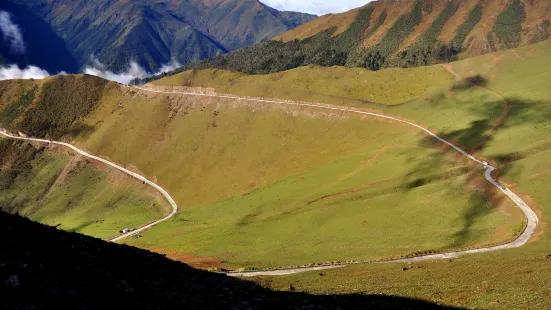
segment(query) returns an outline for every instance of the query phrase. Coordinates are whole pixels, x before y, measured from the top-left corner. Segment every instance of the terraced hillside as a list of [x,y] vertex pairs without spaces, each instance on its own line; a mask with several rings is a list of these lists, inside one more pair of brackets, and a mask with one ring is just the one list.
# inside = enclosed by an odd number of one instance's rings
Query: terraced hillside
[[238,71],[249,74],[261,74],[277,72],[308,65],[361,67],[373,70],[390,67],[412,67],[443,63],[505,49],[536,43],[549,38],[551,21],[551,2],[544,0],[377,0],[357,9],[345,13],[320,17],[277,37],[270,41],[248,47],[227,55],[223,55],[179,70],[216,68]]
[[[485,182],[477,167],[434,144],[418,131],[407,126],[357,114],[275,104],[175,94],[159,94],[121,86],[88,76],[61,76],[39,81],[13,81],[0,83],[3,93],[1,114],[9,116],[3,126],[33,135],[71,140],[81,148],[125,166],[131,165],[169,191],[180,207],[180,212],[172,219],[147,231],[141,239],[130,239],[130,243],[164,253],[182,260],[191,260],[204,267],[247,267],[295,265],[331,261],[390,258],[507,242],[517,236],[523,229],[523,215],[502,195],[489,188],[479,186]],[[410,85],[416,94],[431,88],[427,85]],[[466,216],[475,205],[476,217]],[[402,227],[420,227],[413,231]]]

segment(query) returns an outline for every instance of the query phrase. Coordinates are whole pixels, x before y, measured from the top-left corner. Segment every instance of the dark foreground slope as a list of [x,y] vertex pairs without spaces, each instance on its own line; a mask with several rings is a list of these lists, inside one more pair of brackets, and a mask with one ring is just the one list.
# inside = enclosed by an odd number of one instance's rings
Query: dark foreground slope
[[341,296],[315,296],[302,293],[287,293],[270,291],[252,283],[222,275],[196,270],[184,264],[172,261],[160,255],[126,246],[108,243],[78,234],[63,232],[51,227],[41,225],[19,216],[0,212],[0,294],[2,309],[66,308],[73,309],[88,309],[121,307],[126,309],[133,308],[165,309],[214,308],[253,309],[281,308],[316,309],[352,308],[387,308],[422,309],[441,308],[436,305],[420,301],[388,296],[345,295]]

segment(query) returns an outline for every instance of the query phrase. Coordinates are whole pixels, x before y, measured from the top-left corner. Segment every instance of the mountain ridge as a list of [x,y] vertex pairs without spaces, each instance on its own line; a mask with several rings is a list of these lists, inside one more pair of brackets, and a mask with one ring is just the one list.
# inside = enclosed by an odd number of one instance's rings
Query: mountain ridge
[[[88,65],[93,64],[96,59],[111,71],[120,72],[127,69],[130,62],[135,62],[149,72],[157,72],[163,64],[173,63],[186,64],[192,61],[214,56],[268,39],[315,17],[309,14],[280,12],[253,0],[182,1],[143,0],[132,2],[120,0],[112,1],[103,0],[91,2],[63,0],[54,2],[45,0],[8,0],[4,6],[8,8],[16,6],[20,9],[12,13],[15,17],[15,22],[21,21],[20,14],[32,15],[49,26],[63,42],[59,48],[65,47],[76,61],[76,67],[81,70]],[[14,60],[21,65],[33,64],[46,68],[47,60],[36,63],[19,59]],[[23,33],[33,35],[40,32],[27,25],[18,24],[23,27]],[[69,72],[77,72],[77,70],[68,70],[62,69]]]
[[551,2],[540,0],[485,0],[481,1],[469,0],[465,1],[453,0],[379,0],[345,13],[323,16],[304,24],[269,41],[244,48],[229,54],[223,55],[177,70],[217,68],[238,71],[249,74],[261,74],[272,73],[309,65],[361,67],[376,70],[391,67],[412,67],[443,63],[544,41],[550,37],[551,15]]

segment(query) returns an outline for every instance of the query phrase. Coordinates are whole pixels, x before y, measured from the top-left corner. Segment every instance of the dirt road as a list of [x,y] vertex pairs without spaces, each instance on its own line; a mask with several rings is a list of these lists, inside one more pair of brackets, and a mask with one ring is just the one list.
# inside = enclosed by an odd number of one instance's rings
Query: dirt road
[[[538,224],[538,218],[534,211],[519,197],[511,191],[501,185],[493,178],[492,173],[495,168],[467,153],[457,146],[438,136],[429,130],[412,122],[386,115],[363,111],[348,107],[332,106],[330,105],[258,98],[243,97],[231,95],[222,95],[210,93],[199,93],[179,91],[171,91],[155,89],[151,87],[137,87],[137,89],[148,92],[168,94],[175,94],[191,96],[201,96],[219,98],[227,98],[261,103],[280,104],[311,107],[369,115],[375,117],[387,119],[409,125],[417,128],[444,144],[452,148],[463,156],[481,165],[485,171],[485,179],[501,191],[513,201],[521,210],[526,218],[526,228],[518,238],[509,243],[497,246],[469,250],[422,256],[412,258],[381,261],[379,262],[414,262],[428,260],[447,259],[467,254],[488,252],[516,248],[525,245],[533,234]],[[114,242],[122,240],[161,223],[173,217],[178,211],[177,205],[169,193],[159,186],[140,175],[111,162],[83,151],[68,143],[19,136],[0,130],[0,135],[14,139],[39,142],[64,146],[88,158],[99,161],[123,172],[151,186],[161,193],[170,204],[173,211],[167,216],[161,219],[143,226],[136,230],[114,238],[108,241]],[[227,275],[234,276],[247,277],[265,275],[281,275],[336,268],[348,265],[359,264],[369,262],[351,262],[349,263],[311,267],[282,269],[265,271],[245,272],[231,272]]]
[[131,232],[119,236],[107,241],[115,242],[129,237],[143,231],[169,219],[177,213],[178,209],[177,204],[167,191],[155,183],[151,182],[146,178],[123,167],[112,162],[106,160],[97,156],[92,155],[72,145],[67,143],[42,139],[25,137],[10,133],[4,130],[0,129],[0,135],[13,139],[38,142],[42,143],[58,145],[66,147],[87,158],[98,161],[119,170],[132,177],[147,184],[160,192],[169,203],[171,205],[172,211],[169,215],[161,219],[145,225]]
[[[169,94],[176,94],[192,96],[201,96],[242,100],[261,103],[280,104],[311,107],[362,114],[391,120],[409,125],[417,128],[429,135],[440,142],[452,148],[463,156],[481,165],[485,172],[485,179],[501,191],[515,203],[521,210],[526,218],[526,227],[522,234],[516,239],[509,243],[497,246],[481,248],[477,249],[436,254],[404,259],[388,260],[383,262],[412,262],[441,259],[447,259],[468,254],[489,252],[520,247],[527,243],[535,231],[539,222],[538,218],[534,211],[519,197],[511,191],[499,184],[497,180],[493,178],[492,173],[495,169],[486,162],[476,158],[459,147],[444,139],[427,129],[412,122],[382,114],[363,111],[348,107],[334,106],[323,104],[295,102],[292,101],[245,97],[230,95],[207,93],[197,93],[189,92],[160,90],[153,88],[155,86],[138,87],[138,89],[149,92]],[[368,262],[350,262],[352,263],[337,264],[325,266],[284,269],[264,271],[242,272],[231,272],[227,274],[233,276],[248,277],[266,275],[282,275],[310,271],[314,271],[364,263]]]

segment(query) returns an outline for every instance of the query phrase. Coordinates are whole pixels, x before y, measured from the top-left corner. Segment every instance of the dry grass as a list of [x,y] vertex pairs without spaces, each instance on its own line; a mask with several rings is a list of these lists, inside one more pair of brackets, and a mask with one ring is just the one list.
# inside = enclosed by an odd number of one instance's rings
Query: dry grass
[[480,1],[478,0],[455,0],[453,3],[458,5],[458,9],[456,13],[452,16],[444,26],[438,38],[441,41],[447,44],[451,42],[454,38],[456,34],[458,27],[468,18],[469,14]]
[[551,1],[524,1],[525,10],[526,14],[526,19],[522,26],[523,30],[521,36],[521,45],[530,44],[534,40],[534,36],[539,36],[533,32],[537,32],[538,25],[542,24],[542,23],[551,19]]
[[444,9],[446,5],[446,2],[438,0],[425,0],[425,5],[432,5],[432,10],[430,13],[423,11],[423,16],[422,20],[419,25],[416,26],[414,30],[405,41],[401,46],[401,49],[404,49],[415,43],[428,29]]
[[302,40],[310,37],[322,31],[336,27],[336,31],[332,34],[336,36],[347,30],[358,14],[361,8],[358,8],[347,12],[338,14],[331,14],[322,16],[298,27],[273,38],[273,40],[279,40],[286,42],[296,39]]
[[506,10],[513,0],[506,0],[502,1],[494,0],[489,0],[482,3],[483,8],[482,11],[482,19],[471,32],[466,41],[467,42],[471,41],[463,55],[463,57],[467,57],[474,56],[491,52],[487,36],[492,30],[492,28],[499,14]]
[[368,47],[373,46],[379,43],[388,31],[401,16],[410,13],[416,2],[417,1],[400,2],[397,8],[395,2],[385,1],[378,1],[373,3],[375,7],[372,16],[376,19],[383,11],[387,11],[387,17],[384,23],[370,36],[364,40],[363,45],[364,47]]

